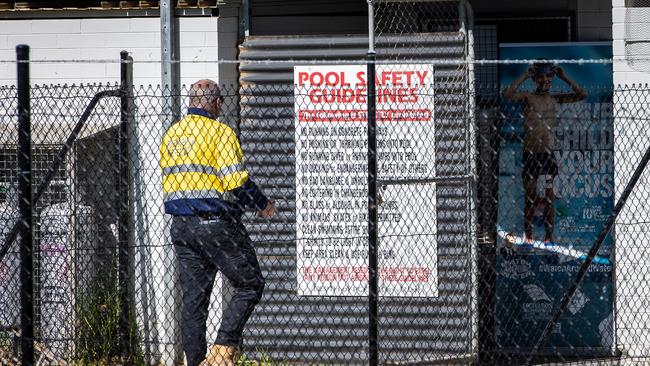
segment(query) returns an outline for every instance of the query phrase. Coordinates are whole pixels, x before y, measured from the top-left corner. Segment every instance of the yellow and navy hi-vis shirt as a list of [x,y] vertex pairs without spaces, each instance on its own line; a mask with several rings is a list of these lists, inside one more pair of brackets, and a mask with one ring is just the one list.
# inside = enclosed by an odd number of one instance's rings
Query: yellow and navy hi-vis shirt
[[251,179],[243,163],[243,153],[237,137],[232,128],[220,122],[205,110],[198,108],[189,108],[188,113],[184,118],[170,126],[164,135],[160,148],[160,166],[162,170],[162,183],[164,195],[165,213],[181,216],[219,214],[237,216],[241,215],[246,207],[263,210],[267,203],[267,199]]

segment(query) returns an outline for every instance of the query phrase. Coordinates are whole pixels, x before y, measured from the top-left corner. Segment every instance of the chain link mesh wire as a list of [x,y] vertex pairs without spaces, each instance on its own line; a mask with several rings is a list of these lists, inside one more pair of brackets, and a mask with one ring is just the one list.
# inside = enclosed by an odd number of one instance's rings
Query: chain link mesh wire
[[[462,14],[463,2],[454,0],[434,1],[410,1],[378,0],[374,1],[375,31],[378,36],[385,35],[400,35],[424,33],[453,32],[458,32]],[[420,47],[427,47],[423,43]],[[413,49],[415,53],[417,48]]]
[[[578,90],[561,76],[600,74],[587,64],[549,64],[550,94],[541,92],[527,61],[510,60],[498,65],[503,76],[509,66],[513,76],[501,85],[473,85],[463,32],[458,32],[458,3],[378,2],[377,124],[379,203],[379,359],[381,364],[471,364],[522,365],[530,354],[648,146],[648,87],[611,87],[611,82],[577,83]],[[309,59],[311,52],[284,52],[296,44],[273,44],[283,62],[257,62],[268,40],[249,40],[241,48],[240,87],[222,86],[222,122],[236,131],[247,171],[263,192],[277,202],[278,214],[266,220],[249,211],[242,217],[267,285],[243,331],[241,364],[368,364],[367,239],[367,76],[357,38],[347,37],[349,60]],[[193,286],[180,286],[178,254],[171,240],[172,217],[164,214],[159,151],[167,126],[187,114],[189,89],[170,90],[157,86],[136,86],[128,95],[128,128],[125,136],[120,128],[123,107],[118,94],[100,98],[35,208],[36,351],[40,364],[113,364],[136,365],[183,364],[182,330],[190,325],[182,317],[182,289],[201,288],[199,277],[191,278]],[[573,298],[535,364],[645,364],[648,359],[646,232],[647,171],[634,190]],[[32,86],[32,128],[35,181],[38,186],[94,96],[119,85]],[[16,88],[0,88],[1,219],[3,238],[16,221]],[[0,263],[0,364],[20,363],[18,240]],[[205,333],[208,343],[213,342],[235,289],[218,273],[210,292]],[[432,28],[387,27],[394,14],[442,19]],[[126,191],[120,174],[122,156],[127,153],[129,168]],[[525,75],[525,80],[507,93],[514,80]]]
[[[89,101],[97,92],[115,86],[88,85],[84,86],[34,85],[31,89],[32,152],[32,168],[35,184],[33,191],[35,195],[41,194],[33,210],[34,230],[34,271],[32,275],[34,286],[35,329],[37,329],[37,349],[45,359],[53,362],[71,354],[77,349],[76,342],[84,342],[82,334],[76,324],[83,324],[84,303],[91,299],[90,290],[104,274],[99,269],[106,265],[111,268],[109,252],[116,246],[105,241],[106,235],[95,221],[97,217],[79,196],[83,186],[99,177],[101,172],[110,166],[98,167],[94,165],[92,180],[79,179],[78,168],[82,139],[101,131],[108,132],[113,122],[109,111],[115,108],[104,101],[98,104],[92,117],[77,135],[78,139],[69,155],[56,166],[55,162],[67,138]],[[2,139],[3,158],[2,185],[2,232],[4,245],[6,236],[18,220],[17,170],[16,161],[18,155],[15,87],[3,89],[8,92],[3,104]],[[13,241],[6,256],[2,258],[3,288],[2,296],[3,310],[2,316],[3,346],[16,351],[20,334],[20,308],[18,240]],[[111,141],[101,149],[107,151],[115,148],[115,143]],[[3,362],[11,362],[11,355],[3,354]],[[85,194],[102,194],[102,190],[94,189]],[[114,202],[106,201],[109,206],[118,207]],[[47,175],[49,184],[42,185]]]
[[[469,57],[468,17],[466,4],[458,1],[374,1],[375,28],[377,49],[378,100],[382,90],[410,96],[386,101],[394,109],[431,109],[431,119],[391,121],[387,123],[385,136],[379,136],[379,178],[383,192],[401,204],[394,210],[402,215],[400,221],[379,220],[379,247],[394,245],[405,251],[396,254],[403,266],[412,261],[434,271],[435,283],[423,283],[437,289],[434,294],[412,289],[405,299],[391,297],[390,291],[380,291],[379,316],[380,362],[468,363],[473,357],[472,339],[476,318],[472,311],[474,280],[474,224],[471,213],[473,204],[470,178],[473,174],[473,134],[471,97],[473,84],[467,73],[473,65],[465,62]],[[382,138],[389,140],[409,139],[409,148],[392,150],[393,156],[383,153],[381,146]],[[399,168],[413,163],[421,164],[426,169],[408,174],[399,173]],[[417,81],[406,80],[402,75],[403,70],[413,71],[414,78],[430,72],[430,78]],[[392,264],[382,257],[379,261],[381,281],[381,268]],[[413,86],[419,83],[427,85],[426,90],[414,91]],[[381,167],[395,165],[388,169]]]
[[[279,362],[352,364],[367,362],[367,312],[363,287],[353,287],[366,281],[365,264],[365,216],[354,217],[350,212],[363,213],[365,197],[364,88],[355,89],[354,99],[345,99],[333,88],[318,88],[318,75],[310,83],[290,89],[274,84],[237,89],[221,88],[226,110],[239,112],[222,116],[239,135],[249,171],[265,193],[276,200],[280,212],[269,221],[248,213],[244,219],[268,285],[244,332],[243,349],[249,359],[272,359]],[[163,215],[158,154],[165,121],[174,116],[164,116],[161,87],[136,87],[129,139],[132,230],[129,247],[128,345],[119,341],[120,298],[118,285],[119,217],[123,202],[119,196],[119,97],[101,98],[37,206],[36,265],[37,353],[45,365],[64,361],[138,364],[173,363],[180,350],[180,293],[174,280],[175,254],[168,235],[169,219]],[[478,211],[493,210],[478,218],[488,244],[491,239],[497,244],[496,281],[497,364],[524,364],[523,358],[564,291],[647,146],[647,88],[639,87],[617,88],[594,84],[580,86],[589,97],[586,101],[567,103],[553,112],[557,150],[552,151],[557,170],[556,180],[554,245],[543,243],[546,227],[543,207],[532,215],[533,242],[526,242],[522,147],[526,138],[527,116],[523,101],[500,100],[478,106],[479,173],[492,178],[479,180]],[[464,149],[465,111],[449,108],[463,104],[429,84],[425,73],[430,67],[387,64],[377,66],[378,76],[392,79],[377,88],[380,201],[380,277],[385,278],[380,300],[380,350],[383,362],[472,362],[462,357],[474,351],[463,339],[485,336],[486,328],[467,334],[471,317],[481,316],[470,306],[472,257],[467,230],[461,222],[467,223],[466,186],[457,182],[467,171],[466,159],[457,157]],[[601,351],[602,357],[624,347],[628,361],[643,362],[647,354],[644,322],[644,237],[645,185],[637,186],[616,224],[617,257],[613,257],[613,241],[603,248],[559,327],[545,352],[546,362],[566,362]],[[31,92],[36,183],[48,168],[95,93],[119,88],[114,86],[34,86]],[[4,234],[16,219],[15,170],[15,88],[6,88],[3,137],[3,211]],[[3,362],[17,356],[18,316],[17,244],[3,259]],[[207,339],[213,339],[232,290],[218,277],[212,295]],[[395,81],[408,75],[425,81],[416,90],[402,91]],[[182,116],[187,107],[188,87],[177,93]],[[531,270],[535,265],[552,275],[542,283]],[[322,113],[310,112],[317,101],[330,100]],[[580,230],[593,235],[563,239]],[[611,313],[599,320],[586,312]],[[524,84],[517,92],[530,92],[533,84]],[[129,347],[130,353],[122,356],[119,345]],[[354,249],[348,241],[363,238]],[[576,92],[565,84],[561,92]],[[385,284],[404,282],[401,288]],[[237,109],[255,104],[262,108]]]

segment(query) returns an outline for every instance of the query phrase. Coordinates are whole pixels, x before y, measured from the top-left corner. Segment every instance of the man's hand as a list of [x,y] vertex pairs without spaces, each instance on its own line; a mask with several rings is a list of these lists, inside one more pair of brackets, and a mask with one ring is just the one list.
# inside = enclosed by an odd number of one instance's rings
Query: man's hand
[[274,199],[269,198],[268,200],[265,208],[257,213],[257,216],[263,218],[270,218],[274,216],[276,214],[277,210]]

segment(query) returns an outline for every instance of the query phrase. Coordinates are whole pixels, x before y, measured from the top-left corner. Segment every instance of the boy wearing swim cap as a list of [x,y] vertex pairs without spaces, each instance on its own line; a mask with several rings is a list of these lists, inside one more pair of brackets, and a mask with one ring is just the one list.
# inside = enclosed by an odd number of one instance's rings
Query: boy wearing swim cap
[[[554,211],[553,206],[554,197],[553,188],[553,179],[558,173],[558,169],[553,153],[556,143],[556,117],[560,104],[577,102],[586,98],[587,94],[583,89],[567,76],[563,69],[549,62],[538,62],[529,67],[523,74],[504,90],[503,96],[510,101],[523,103],[524,131],[523,144],[523,168],[522,175],[525,193],[524,218],[524,230],[525,240],[529,242],[533,241],[533,216],[537,197],[536,190],[538,179],[542,177],[545,192],[544,203],[545,242],[553,242]],[[550,93],[552,82],[556,76],[563,81],[571,88],[572,92],[568,93]],[[534,92],[517,90],[528,78],[532,79],[536,86]]]

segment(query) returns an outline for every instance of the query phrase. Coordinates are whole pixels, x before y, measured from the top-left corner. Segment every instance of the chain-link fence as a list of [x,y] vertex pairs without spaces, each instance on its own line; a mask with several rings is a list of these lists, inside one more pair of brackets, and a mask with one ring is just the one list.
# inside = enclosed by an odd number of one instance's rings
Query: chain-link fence
[[[646,176],[633,189],[615,224],[592,259],[588,254],[645,153],[647,88],[583,82],[595,69],[612,67],[605,62],[556,64],[546,60],[536,64],[505,62],[499,66],[504,79],[499,99],[479,104],[468,115],[466,98],[477,97],[461,89],[445,89],[437,79],[443,67],[419,62],[380,64],[376,67],[377,227],[378,288],[377,345],[380,363],[525,364],[586,260],[592,262],[533,363],[567,362],[589,359],[645,361],[646,351],[644,252]],[[181,105],[178,117],[160,114],[165,94],[161,87],[83,86],[31,86],[34,247],[33,293],[35,353],[42,364],[77,363],[141,364],[182,363],[183,293],[177,249],[170,236],[171,215],[165,215],[160,151],[167,120],[194,113],[189,85],[172,94]],[[368,87],[365,65],[295,65],[293,83],[220,88],[224,108],[238,113],[220,117],[239,138],[248,174],[266,196],[275,200],[278,211],[272,218],[261,218],[250,212],[242,216],[267,285],[244,330],[241,346],[247,360],[308,364],[363,364],[369,361],[368,244]],[[20,266],[18,237],[2,260],[2,361],[20,360]],[[3,131],[3,232],[6,236],[18,219],[16,88],[5,88]],[[208,342],[215,339],[236,286],[217,275],[210,297],[205,331]]]
[[[207,80],[175,88],[137,85],[128,76],[132,62],[123,59],[123,78],[112,85],[32,85],[27,99],[20,99],[19,87],[0,87],[0,262],[0,365],[30,362],[46,365],[195,365],[215,343],[240,346],[239,364],[470,364],[493,365],[552,364],[646,364],[650,358],[646,251],[648,176],[648,87],[613,86],[611,49],[601,45],[509,46],[499,49],[500,60],[474,61],[471,9],[463,2],[378,1],[375,6],[376,53],[367,55],[367,36],[325,37],[248,37],[239,48],[239,85],[216,88]],[[26,157],[31,157],[31,192],[24,189]],[[27,115],[32,119],[28,146],[24,128]],[[482,68],[489,69],[490,83],[480,78]],[[20,113],[28,101],[32,113]]]

